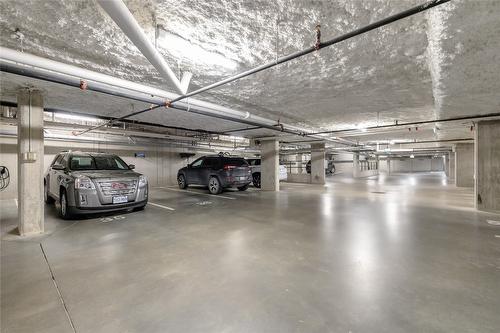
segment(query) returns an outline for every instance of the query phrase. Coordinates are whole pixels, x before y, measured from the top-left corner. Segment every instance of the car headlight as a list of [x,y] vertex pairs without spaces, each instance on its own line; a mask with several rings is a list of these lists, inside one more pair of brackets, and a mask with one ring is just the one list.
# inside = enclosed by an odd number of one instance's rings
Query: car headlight
[[140,175],[139,178],[139,187],[143,187],[143,186],[147,185],[148,181],[147,182],[147,177],[143,175]]
[[90,178],[86,176],[80,176],[76,178],[75,179],[75,189],[95,189],[95,185],[94,184]]

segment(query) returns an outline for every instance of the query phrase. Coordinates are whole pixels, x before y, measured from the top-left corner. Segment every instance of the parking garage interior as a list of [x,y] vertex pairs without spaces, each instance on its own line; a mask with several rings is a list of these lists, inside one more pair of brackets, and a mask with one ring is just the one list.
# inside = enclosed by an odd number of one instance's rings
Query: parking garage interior
[[[500,332],[500,2],[495,0],[223,1],[122,0],[1,0],[0,7],[0,152],[1,332]],[[100,167],[97,159],[111,156],[119,162],[113,167]]]

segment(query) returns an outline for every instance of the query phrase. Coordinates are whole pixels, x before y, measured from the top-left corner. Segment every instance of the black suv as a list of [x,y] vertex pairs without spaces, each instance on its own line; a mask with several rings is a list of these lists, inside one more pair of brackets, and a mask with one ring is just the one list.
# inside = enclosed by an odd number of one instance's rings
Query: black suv
[[236,187],[241,191],[245,191],[248,187],[252,180],[251,175],[251,170],[245,159],[238,157],[219,155],[213,156],[206,156],[199,158],[187,166],[179,169],[177,177],[179,188],[184,189],[189,185],[200,185],[207,186],[211,194],[218,194],[222,192],[224,188],[231,187]]
[[[336,170],[335,166],[331,160],[325,160],[325,174],[334,174]],[[311,172],[311,160],[309,160],[306,165],[306,171],[309,175]]]

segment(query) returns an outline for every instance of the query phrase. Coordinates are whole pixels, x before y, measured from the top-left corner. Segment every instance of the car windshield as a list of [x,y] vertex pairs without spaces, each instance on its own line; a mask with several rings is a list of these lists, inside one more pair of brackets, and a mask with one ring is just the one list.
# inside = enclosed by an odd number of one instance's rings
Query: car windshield
[[128,168],[127,164],[117,156],[110,155],[94,156],[72,156],[70,160],[70,169],[73,170],[127,170]]

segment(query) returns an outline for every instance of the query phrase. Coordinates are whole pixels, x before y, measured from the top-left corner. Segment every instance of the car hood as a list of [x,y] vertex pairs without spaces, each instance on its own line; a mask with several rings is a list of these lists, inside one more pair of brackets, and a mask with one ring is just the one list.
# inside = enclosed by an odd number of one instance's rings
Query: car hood
[[72,175],[76,177],[81,176],[86,176],[92,179],[105,178],[138,178],[141,174],[131,170],[91,170],[85,171],[81,170],[79,171],[72,171]]

